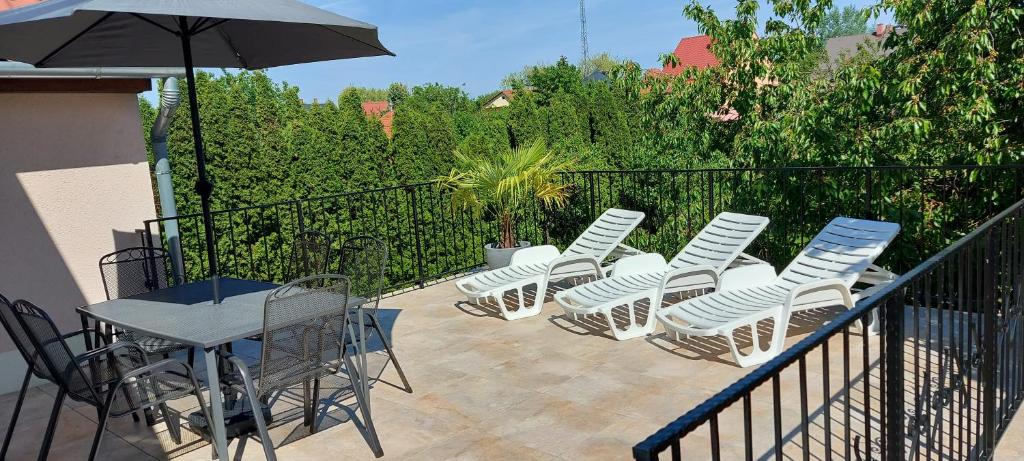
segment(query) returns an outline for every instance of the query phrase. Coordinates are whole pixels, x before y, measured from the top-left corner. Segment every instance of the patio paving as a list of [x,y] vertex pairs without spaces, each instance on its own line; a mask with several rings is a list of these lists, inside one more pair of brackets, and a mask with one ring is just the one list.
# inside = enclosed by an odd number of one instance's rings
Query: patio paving
[[[509,322],[499,318],[495,310],[468,305],[450,281],[383,299],[381,317],[392,327],[395,349],[415,392],[406,394],[392,366],[386,367],[371,391],[373,418],[387,459],[416,460],[462,459],[489,460],[628,459],[635,443],[751,371],[734,366],[725,343],[707,338],[672,344],[662,335],[620,342],[606,334],[594,334],[566,321],[552,301],[540,316]],[[324,398],[335,402],[335,407],[322,417],[321,431],[311,436],[301,424],[300,393],[288,393],[274,402],[275,426],[271,431],[280,460],[375,459],[365,439],[355,401],[340,378],[325,385]],[[200,441],[175,450],[161,424],[151,427],[122,418],[112,420],[102,448],[106,460],[168,459],[210,460],[211,448]],[[841,339],[829,342],[833,356],[827,369],[817,353],[807,358],[811,453],[823,453],[822,421],[826,401],[831,409],[834,453],[842,457],[843,441]],[[95,428],[95,410],[71,403],[63,410],[50,459],[85,459]],[[13,443],[10,459],[34,459],[52,402],[53,386],[44,386],[30,391]],[[781,375],[783,425],[786,455],[798,455],[802,449],[798,374],[795,365]],[[754,457],[769,457],[772,439],[771,385],[757,389],[751,402],[755,426]],[[741,410],[736,404],[720,416],[723,460],[743,456]],[[787,342],[789,346],[836,314],[834,310],[795,317]],[[851,407],[863,407],[863,358],[858,335],[849,356],[856,387],[850,394]],[[684,459],[702,459],[708,457],[706,428],[686,439]],[[264,459],[257,440],[234,440],[230,446],[235,459]],[[1017,453],[1024,439],[1018,419],[1001,441],[1007,453]],[[5,431],[16,394],[0,396],[0,429]],[[878,386],[876,357],[869,357],[870,401],[877,405]],[[236,353],[253,359],[259,350],[245,342],[236,344]],[[862,433],[864,420],[854,411],[850,438]],[[833,388],[827,399],[820,383],[827,370]],[[380,371],[387,356],[372,353],[371,366]],[[187,412],[196,402],[185,399],[175,407]],[[877,350],[877,338],[869,338],[872,350]]]

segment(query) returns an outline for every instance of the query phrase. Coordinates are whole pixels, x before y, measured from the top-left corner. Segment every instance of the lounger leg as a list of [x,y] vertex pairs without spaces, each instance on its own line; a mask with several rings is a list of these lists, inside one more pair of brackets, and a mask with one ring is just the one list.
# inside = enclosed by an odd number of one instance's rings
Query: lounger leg
[[494,297],[502,315],[505,319],[510,319],[511,314],[506,305],[504,299],[504,293],[499,293]]
[[[636,302],[643,299],[650,299],[653,304],[653,297],[651,298],[644,298],[634,299],[626,303],[628,311],[629,325],[623,329],[618,328],[614,320],[612,311],[615,306],[606,307],[599,312],[607,319],[611,331],[616,340],[626,340],[646,336],[652,333],[656,327],[655,310],[650,307],[646,321],[642,326],[638,322],[636,307]],[[678,333],[676,337],[678,341]]]
[[728,342],[735,360],[740,366],[745,368],[762,364],[779,355],[783,351],[786,335],[788,318],[784,318],[781,313],[775,316],[770,340],[767,348],[763,350],[760,346],[760,340],[757,328],[757,322],[752,322],[749,326],[753,343],[751,352],[745,355],[740,352],[738,347],[735,342],[732,330],[726,336]]
[[20,412],[22,405],[28,389],[32,374],[32,366],[29,365],[22,385],[19,394],[5,437],[2,448],[0,451],[0,460],[7,459],[7,453]]
[[548,282],[546,278],[545,279],[537,283],[537,290],[533,305],[531,311],[532,313],[528,315],[535,315],[540,313],[543,307],[543,305],[546,299],[546,293]]

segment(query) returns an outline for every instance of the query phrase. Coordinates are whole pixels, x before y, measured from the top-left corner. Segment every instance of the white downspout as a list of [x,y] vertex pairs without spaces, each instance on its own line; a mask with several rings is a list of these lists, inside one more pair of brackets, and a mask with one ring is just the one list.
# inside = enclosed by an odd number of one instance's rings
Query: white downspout
[[[160,95],[160,104],[157,116],[151,131],[151,143],[154,156],[155,168],[154,167],[162,218],[177,216],[176,202],[174,194],[170,165],[168,157],[167,134],[173,116],[180,103],[180,95],[176,76],[165,79]],[[178,225],[177,220],[169,220],[162,223],[164,229],[163,234],[166,238],[170,252],[172,271],[175,281],[181,281],[184,273]]]

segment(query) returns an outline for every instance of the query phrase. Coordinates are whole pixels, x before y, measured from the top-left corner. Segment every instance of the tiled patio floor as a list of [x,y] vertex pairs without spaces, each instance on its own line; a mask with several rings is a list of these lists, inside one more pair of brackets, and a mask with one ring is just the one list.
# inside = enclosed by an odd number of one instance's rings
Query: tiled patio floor
[[[387,367],[371,391],[373,417],[387,460],[436,460],[627,459],[634,444],[750,371],[733,365],[724,344],[708,338],[678,344],[668,342],[662,335],[618,343],[607,335],[588,333],[564,320],[554,303],[548,303],[542,315],[507,323],[493,312],[465,304],[451,281],[384,299],[382,317],[391,324],[395,347],[415,391],[410,394],[388,383],[401,385],[392,366]],[[308,436],[295,409],[296,395],[285,395],[273,405],[278,425],[272,432],[279,460],[374,459],[361,431],[360,417],[351,394],[343,390],[326,398],[340,402],[323,420],[320,433]],[[150,428],[123,417],[112,421],[103,446],[105,460],[166,459],[171,448],[161,424]],[[85,459],[95,427],[95,410],[70,404],[62,413],[50,459]],[[52,402],[53,388],[32,389],[25,406],[9,459],[34,459]],[[783,422],[787,455],[801,451],[799,383],[795,366],[781,377]],[[772,436],[771,385],[760,388],[751,403],[755,422],[755,457],[767,457]],[[819,354],[807,359],[813,452],[821,453],[820,431],[824,398],[820,384],[825,371]],[[723,460],[743,454],[741,411],[722,414]],[[833,365],[827,368],[832,385],[830,408],[842,408],[837,390],[842,376],[839,338],[831,344]],[[825,312],[796,319],[787,343],[791,345],[834,313]],[[263,459],[262,449],[255,439],[230,444],[234,459]],[[707,454],[707,431],[689,437],[687,445],[698,460]],[[1019,420],[1002,440],[1009,453],[1024,445]],[[0,396],[0,430],[5,430],[16,395]],[[176,459],[210,460],[210,447],[195,445],[190,453],[176,452]],[[859,336],[850,355],[854,376],[863,378]],[[832,431],[842,437],[842,416],[832,410]],[[250,345],[237,344],[235,352],[251,356],[257,352]],[[877,372],[871,371],[872,401],[877,405]],[[855,411],[853,434],[859,434],[864,424]],[[833,438],[833,450],[842,453],[843,438]],[[863,405],[863,393],[857,390],[849,399]],[[373,355],[377,370],[384,364],[383,355]],[[181,401],[176,407],[186,410],[194,401]]]

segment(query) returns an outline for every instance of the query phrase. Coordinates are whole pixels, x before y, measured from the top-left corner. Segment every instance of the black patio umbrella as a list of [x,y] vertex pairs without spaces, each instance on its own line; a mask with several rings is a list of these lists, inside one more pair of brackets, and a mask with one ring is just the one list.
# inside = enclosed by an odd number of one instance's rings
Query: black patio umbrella
[[393,54],[380,43],[375,26],[316,8],[294,0],[49,0],[41,3],[0,13],[0,59],[25,62],[38,67],[184,67],[186,71],[198,174],[196,189],[200,196],[214,302],[220,303],[214,233],[209,201],[214,186],[208,181],[195,87],[194,67],[258,69],[291,64]]

